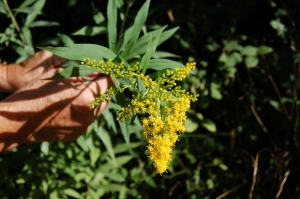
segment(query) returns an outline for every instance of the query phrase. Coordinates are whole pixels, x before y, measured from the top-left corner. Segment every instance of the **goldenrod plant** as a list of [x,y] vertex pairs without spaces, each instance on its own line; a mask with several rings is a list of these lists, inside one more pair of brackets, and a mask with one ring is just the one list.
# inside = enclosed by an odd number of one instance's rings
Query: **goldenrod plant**
[[[184,79],[196,66],[195,62],[187,63],[185,66],[180,63],[167,59],[153,59],[152,57],[156,50],[157,46],[172,36],[179,27],[173,28],[165,31],[166,25],[143,35],[141,33],[145,23],[150,3],[150,0],[146,1],[139,11],[132,26],[127,29],[124,34],[117,37],[117,5],[115,0],[109,0],[107,9],[108,21],[107,25],[108,47],[92,44],[73,44],[65,47],[49,48],[41,48],[51,51],[59,56],[73,60],[81,61],[79,65],[75,65],[68,68],[54,76],[53,79],[87,75],[96,71],[109,75],[114,78],[115,87],[111,88],[105,93],[99,93],[99,96],[90,103],[93,108],[102,102],[109,99],[113,96],[118,93],[125,97],[123,93],[125,89],[129,89],[131,95],[127,101],[123,104],[119,99],[115,98],[116,103],[122,106],[117,113],[117,119],[121,126],[129,125],[128,118],[132,121],[138,116],[141,120],[144,129],[142,133],[146,136],[148,144],[147,149],[149,155],[149,159],[153,161],[156,169],[157,173],[162,174],[167,171],[172,155],[172,151],[180,133],[185,131],[184,123],[187,117],[186,114],[190,107],[190,103],[197,100],[198,94],[191,94],[183,89],[177,84]],[[127,128],[123,128],[124,138],[128,135]]]

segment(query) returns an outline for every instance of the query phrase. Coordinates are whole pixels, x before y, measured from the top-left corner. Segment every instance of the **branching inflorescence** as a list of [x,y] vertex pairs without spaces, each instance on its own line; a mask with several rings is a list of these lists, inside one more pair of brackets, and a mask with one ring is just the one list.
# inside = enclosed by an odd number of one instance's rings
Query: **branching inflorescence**
[[[128,85],[122,85],[119,87],[110,88],[106,93],[101,93],[100,96],[91,102],[92,107],[96,106],[100,103],[108,99],[117,92],[122,92],[127,88],[134,85],[136,89],[132,96],[131,102],[126,106],[121,108],[120,112],[117,115],[117,120],[123,122],[124,118],[128,117],[132,118],[137,114],[142,114],[147,116],[142,119],[142,123],[144,128],[143,133],[147,138],[148,144],[147,149],[149,153],[149,159],[154,161],[154,165],[158,173],[161,174],[166,171],[171,160],[172,153],[175,143],[178,140],[179,132],[185,132],[184,122],[186,119],[186,112],[190,107],[190,102],[193,102],[197,100],[198,94],[190,94],[176,85],[176,81],[182,81],[188,75],[191,70],[195,68],[195,62],[187,63],[185,67],[166,70],[165,73],[154,80],[147,75],[141,74],[141,68],[138,63],[132,66],[124,66],[123,62],[115,64],[112,60],[95,62],[95,60],[83,59],[82,64],[86,64],[89,67],[94,67],[98,70],[102,70],[106,74],[113,76],[119,79],[127,79],[131,83]],[[139,81],[143,83],[143,87],[137,85]]]

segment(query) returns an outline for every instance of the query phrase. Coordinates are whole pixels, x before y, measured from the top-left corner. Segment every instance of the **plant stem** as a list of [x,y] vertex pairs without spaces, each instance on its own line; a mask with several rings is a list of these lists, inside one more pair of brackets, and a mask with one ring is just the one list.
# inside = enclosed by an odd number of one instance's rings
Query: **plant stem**
[[7,10],[14,25],[19,34],[20,37],[23,43],[24,44],[26,45],[27,43],[25,38],[15,18],[7,2],[7,0],[3,0],[4,4],[5,4],[6,10]]
[[127,3],[126,12],[125,10],[124,20],[122,22],[119,34],[119,38],[123,35],[125,27],[125,26],[127,19],[128,15],[131,5],[131,0],[128,0]]

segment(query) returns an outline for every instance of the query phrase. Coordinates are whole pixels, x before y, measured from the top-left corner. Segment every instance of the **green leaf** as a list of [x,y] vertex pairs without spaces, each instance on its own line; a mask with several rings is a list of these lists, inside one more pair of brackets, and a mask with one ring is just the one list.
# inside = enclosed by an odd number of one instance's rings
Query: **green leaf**
[[[142,54],[146,52],[149,41],[151,41],[151,39],[157,37],[157,36],[160,31],[160,29],[158,29],[148,33],[140,38],[139,39],[132,47],[129,51],[125,58],[128,59],[129,59],[137,55],[138,55]],[[159,40],[158,45],[159,45],[171,37],[179,28],[180,27],[176,27],[169,30],[162,32],[160,37]]]
[[235,52],[231,53],[228,57],[227,62],[225,62],[226,66],[233,67],[237,65],[239,63],[243,61],[241,60],[243,60],[241,55],[239,54],[241,53]]
[[[127,45],[129,42],[131,38],[132,34],[132,32],[133,28],[131,27],[127,29],[126,30],[125,32],[122,36],[121,34],[121,39],[119,39],[119,42],[123,41],[121,47],[119,49],[118,54],[120,54],[122,50],[126,47],[126,51],[127,49]],[[124,56],[124,53],[123,54]]]
[[99,10],[96,14],[94,14],[93,18],[96,24],[98,25],[103,22],[105,21],[105,19],[103,15]]
[[46,155],[50,154],[49,153],[49,150],[50,146],[49,142],[42,142],[41,145],[41,152]]
[[117,182],[121,183],[125,181],[125,180],[124,176],[119,173],[105,172],[103,172],[104,175],[111,180]]
[[108,127],[112,129],[115,134],[117,133],[117,131],[115,119],[112,113],[109,109],[109,107],[107,107],[102,113],[103,116],[107,123]]
[[87,152],[89,149],[85,141],[84,135],[83,135],[79,137],[76,141],[79,146],[83,149],[83,151]]
[[221,163],[218,165],[219,167],[220,168],[224,171],[228,170],[228,166],[222,163]]
[[32,45],[32,37],[31,30],[27,27],[23,27],[22,30],[24,36],[27,43],[27,45]]
[[161,35],[161,34],[166,27],[165,25],[164,27],[160,28],[159,31],[158,35],[156,37],[153,42],[149,43],[147,49],[146,53],[144,55],[141,60],[140,65],[142,68],[142,72],[144,75],[148,67],[148,65],[152,56],[156,49],[158,45],[159,39]]
[[101,185],[101,189],[103,189],[107,192],[116,192],[116,191],[118,192],[124,190],[124,189],[127,190],[127,187],[124,185],[122,185],[111,183],[107,185]]
[[218,90],[220,89],[212,88],[211,87],[210,93],[211,97],[217,100],[221,100],[222,99],[222,95],[220,91]]
[[33,6],[32,5],[34,11],[28,14],[26,18],[25,24],[24,25],[25,27],[29,27],[39,14],[41,14],[41,11],[45,4],[46,0],[38,0],[40,1],[36,1]]
[[190,133],[194,132],[199,126],[198,122],[195,121],[189,118],[187,118],[185,122],[185,132]]
[[73,189],[69,188],[65,189],[63,191],[66,195],[76,198],[83,198],[80,194],[80,193]]
[[159,71],[165,69],[171,69],[176,68],[180,67],[178,68],[183,68],[184,66],[184,65],[175,61],[170,60],[166,59],[151,59],[148,65],[149,70],[150,69],[159,70]]
[[242,49],[241,53],[246,56],[256,56],[257,54],[257,47],[252,46],[248,45],[249,46],[246,46]]
[[107,48],[99,45],[91,44],[73,44],[75,45],[70,45],[66,47],[57,47],[53,48],[47,47],[39,47],[40,49],[47,50],[61,57],[73,60],[80,60],[80,61],[84,58],[89,58],[92,60],[103,60],[103,58],[108,59],[114,59],[116,56],[116,54]]
[[245,63],[248,68],[252,68],[257,66],[259,62],[258,58],[256,57],[251,56],[247,56],[244,61],[245,61]]
[[116,0],[110,0],[108,1],[107,12],[107,21],[108,19],[107,28],[108,37],[109,49],[111,49],[113,51],[115,50],[115,46],[117,37],[117,7]]
[[116,158],[116,160],[119,166],[121,166],[129,162],[133,157],[134,156],[128,155],[123,155],[125,156],[120,156]]
[[210,93],[211,97],[217,100],[221,100],[222,99],[222,95],[219,89],[220,86],[217,84],[213,82],[210,84]]
[[83,76],[89,75],[95,72],[100,72],[98,71],[92,67],[88,68],[84,65],[80,65],[78,66],[72,66],[65,69],[54,75],[54,76],[48,79],[54,80],[65,79],[70,77],[74,77]]
[[[125,143],[121,143],[117,144],[114,148],[114,150],[115,154],[127,152],[128,150],[128,145]],[[131,141],[130,146],[132,149],[140,146],[144,144],[141,142],[132,142]]]
[[268,54],[272,52],[273,50],[273,48],[268,46],[260,46],[259,48],[258,46],[257,53],[260,54]]
[[72,35],[79,36],[93,36],[102,34],[106,32],[106,28],[101,26],[85,26],[73,33],[72,34]]
[[146,176],[148,175],[143,175],[143,178],[148,185],[154,188],[157,188],[157,184],[156,186],[155,182],[152,177]]
[[53,26],[57,26],[61,25],[57,22],[49,21],[38,20],[40,21],[35,21],[31,23],[29,27],[33,28],[36,27],[46,27]]
[[133,30],[132,41],[134,44],[137,40],[140,34],[141,30],[145,23],[148,15],[149,6],[150,4],[150,0],[146,0],[146,1],[138,12],[136,17],[134,21]]
[[100,126],[98,129],[98,131],[96,132],[98,136],[101,140],[105,146],[107,150],[107,151],[110,156],[112,160],[114,165],[117,166],[117,165],[114,152],[111,141],[110,137],[108,133],[105,129]]
[[130,133],[129,128],[130,120],[129,118],[125,118],[124,121],[125,122],[122,122],[118,121],[122,132],[124,138],[126,143],[129,145],[130,145]]
[[38,0],[26,0],[24,1],[23,1],[21,5],[20,4],[19,8],[23,8],[28,6],[32,4]]
[[213,132],[213,133],[217,131],[217,129],[215,123],[208,119],[203,119],[201,122],[202,126],[208,130],[208,131]]
[[8,13],[5,6],[1,0],[0,3],[0,13],[4,14],[8,14]]
[[286,28],[284,24],[277,19],[278,20],[274,20],[270,21],[270,26],[271,24],[272,28],[276,30],[278,35],[282,36],[283,38],[284,36],[284,31],[285,33],[287,29]]
[[146,1],[138,12],[136,18],[135,16],[134,25],[133,23],[131,38],[127,47],[126,48],[125,53],[124,51],[123,57],[125,57],[125,59],[128,52],[131,48],[134,43],[136,42],[145,23],[147,18],[150,2],[150,0],[146,0]]
[[64,34],[60,33],[58,33],[58,35],[62,41],[64,45],[73,45],[74,43],[74,41],[68,36]]
[[91,165],[95,165],[96,162],[100,156],[101,152],[99,148],[94,147],[90,150],[89,154],[91,162]]
[[175,54],[163,51],[156,51],[152,56],[153,58],[158,59],[171,57],[176,58],[180,58],[180,56]]

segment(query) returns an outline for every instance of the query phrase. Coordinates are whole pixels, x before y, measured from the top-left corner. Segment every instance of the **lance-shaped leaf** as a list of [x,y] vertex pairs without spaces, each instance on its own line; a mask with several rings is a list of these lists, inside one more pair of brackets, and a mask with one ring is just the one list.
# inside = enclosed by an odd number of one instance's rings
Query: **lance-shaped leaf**
[[151,57],[155,51],[158,45],[159,39],[161,35],[161,34],[166,27],[165,25],[164,27],[160,28],[159,31],[158,35],[156,37],[153,42],[149,43],[147,49],[146,53],[144,55],[141,60],[140,64],[142,68],[142,72],[144,75],[146,71]]
[[132,29],[132,33],[131,38],[128,44],[124,53],[123,52],[123,57],[127,58],[126,57],[126,55],[133,45],[137,40],[140,34],[141,30],[145,23],[147,18],[150,2],[150,0],[147,0],[138,12],[133,25]]
[[91,60],[95,59],[96,60],[103,60],[103,58],[108,59],[114,59],[116,56],[116,54],[107,48],[99,45],[93,44],[75,44],[64,47],[57,47],[53,48],[49,47],[39,47],[40,49],[47,50],[61,57],[72,60],[81,60],[84,58],[90,58]]
[[99,130],[96,132],[98,136],[101,140],[105,146],[110,157],[114,166],[117,166],[117,164],[116,160],[115,155],[112,144],[111,139],[108,132],[103,128],[101,126],[97,129]]
[[[129,51],[125,58],[128,60],[129,59],[137,55],[138,55],[142,54],[146,52],[148,43],[154,38],[157,37],[158,33],[159,33],[160,29],[159,29],[152,31],[141,37],[132,47]],[[158,44],[159,45],[171,37],[179,28],[180,27],[176,27],[161,33]]]
[[64,34],[60,33],[56,34],[58,35],[58,38],[59,36],[62,41],[64,45],[73,45],[74,43],[74,41],[68,36]]
[[170,60],[166,59],[151,59],[148,65],[148,66],[149,69],[160,70],[171,68],[170,69],[181,67],[179,68],[182,68],[184,67],[184,65],[175,61]]
[[114,51],[116,42],[117,34],[117,28],[116,30],[117,24],[117,5],[115,0],[110,0],[108,1],[107,12],[107,17],[108,21],[107,26],[108,38],[109,48],[113,51]]

